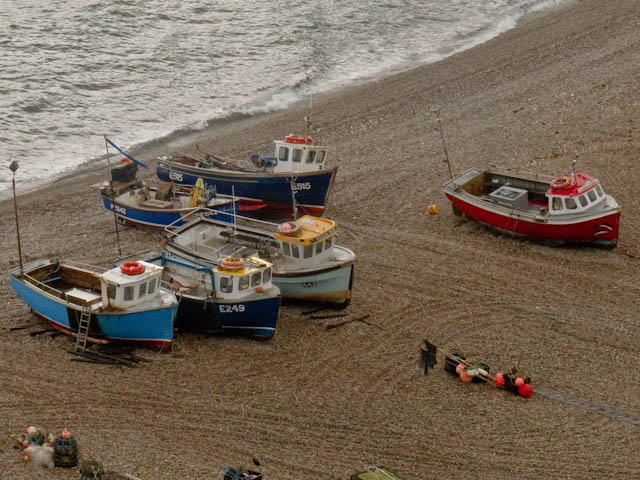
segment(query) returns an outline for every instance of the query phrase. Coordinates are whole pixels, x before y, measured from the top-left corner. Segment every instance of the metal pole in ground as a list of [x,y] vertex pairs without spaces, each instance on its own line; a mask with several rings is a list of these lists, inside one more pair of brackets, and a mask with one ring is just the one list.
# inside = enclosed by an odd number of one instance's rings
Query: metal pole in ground
[[9,167],[13,174],[12,181],[13,192],[14,208],[15,214],[16,228],[18,248],[20,268],[20,272],[22,276],[23,270],[23,265],[21,249],[21,245],[19,231],[18,215],[17,206],[16,192],[15,183],[15,173],[19,166],[19,165],[16,161],[12,161]]

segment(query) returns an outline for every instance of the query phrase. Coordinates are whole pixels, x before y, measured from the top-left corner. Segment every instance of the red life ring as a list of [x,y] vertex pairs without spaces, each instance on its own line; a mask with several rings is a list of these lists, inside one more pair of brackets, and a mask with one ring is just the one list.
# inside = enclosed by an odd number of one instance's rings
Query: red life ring
[[123,157],[120,161],[120,162],[118,163],[123,164],[127,163],[131,161],[129,158],[125,157]]
[[554,179],[550,182],[550,186],[554,189],[561,190],[568,188],[571,186],[571,179],[568,177],[558,177]]
[[144,265],[138,262],[134,261],[132,262],[126,262],[120,265],[121,272],[128,275],[137,275],[143,273],[145,269]]
[[290,135],[290,136],[285,137],[285,142],[289,143],[300,144],[304,144],[306,141],[307,140],[303,137],[298,137]]
[[280,224],[277,228],[277,232],[284,235],[295,235],[299,231],[301,227],[299,223],[295,221],[285,222]]
[[219,266],[224,269],[229,270],[240,270],[244,268],[244,262],[240,259],[229,257],[224,257],[220,262]]

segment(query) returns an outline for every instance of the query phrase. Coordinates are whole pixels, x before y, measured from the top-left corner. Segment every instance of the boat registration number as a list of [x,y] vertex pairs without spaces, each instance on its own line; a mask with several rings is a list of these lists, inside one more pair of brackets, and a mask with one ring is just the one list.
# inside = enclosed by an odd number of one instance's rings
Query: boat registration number
[[244,312],[246,307],[242,304],[235,304],[233,305],[219,305],[220,312],[223,313],[233,313]]
[[182,182],[183,180],[183,174],[178,172],[172,171],[170,171],[169,174],[169,178],[174,181]]
[[297,183],[293,183],[292,186],[293,190],[311,190],[311,183],[309,182],[299,182]]
[[126,215],[127,211],[126,208],[118,205],[112,205],[112,210],[113,210],[117,213],[124,215]]
[[303,282],[302,284],[304,288],[312,288],[317,287],[317,282],[312,281],[310,282]]

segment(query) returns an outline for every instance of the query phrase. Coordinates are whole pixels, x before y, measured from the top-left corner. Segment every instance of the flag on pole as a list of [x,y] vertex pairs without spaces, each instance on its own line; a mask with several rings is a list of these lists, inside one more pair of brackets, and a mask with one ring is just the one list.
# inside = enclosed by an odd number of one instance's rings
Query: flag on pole
[[137,160],[125,152],[106,137],[105,138],[106,142],[112,146],[119,152],[126,157],[132,161],[136,164],[142,167],[147,169],[149,168],[146,164],[142,162]]

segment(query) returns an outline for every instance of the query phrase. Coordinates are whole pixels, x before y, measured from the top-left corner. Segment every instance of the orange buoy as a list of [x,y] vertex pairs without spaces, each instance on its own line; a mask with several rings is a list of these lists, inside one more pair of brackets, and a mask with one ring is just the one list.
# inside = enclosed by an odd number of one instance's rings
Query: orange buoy
[[571,179],[568,177],[558,177],[553,179],[550,183],[550,185],[553,189],[562,190],[566,189],[571,186]]
[[433,215],[437,214],[438,212],[438,205],[436,204],[430,204],[432,205],[428,205],[427,210],[428,214]]
[[220,261],[219,266],[226,270],[240,270],[244,268],[244,262],[240,259],[229,257],[225,257]]
[[135,261],[130,262],[126,262],[119,266],[123,274],[130,275],[137,275],[143,273],[145,269],[144,265]]

